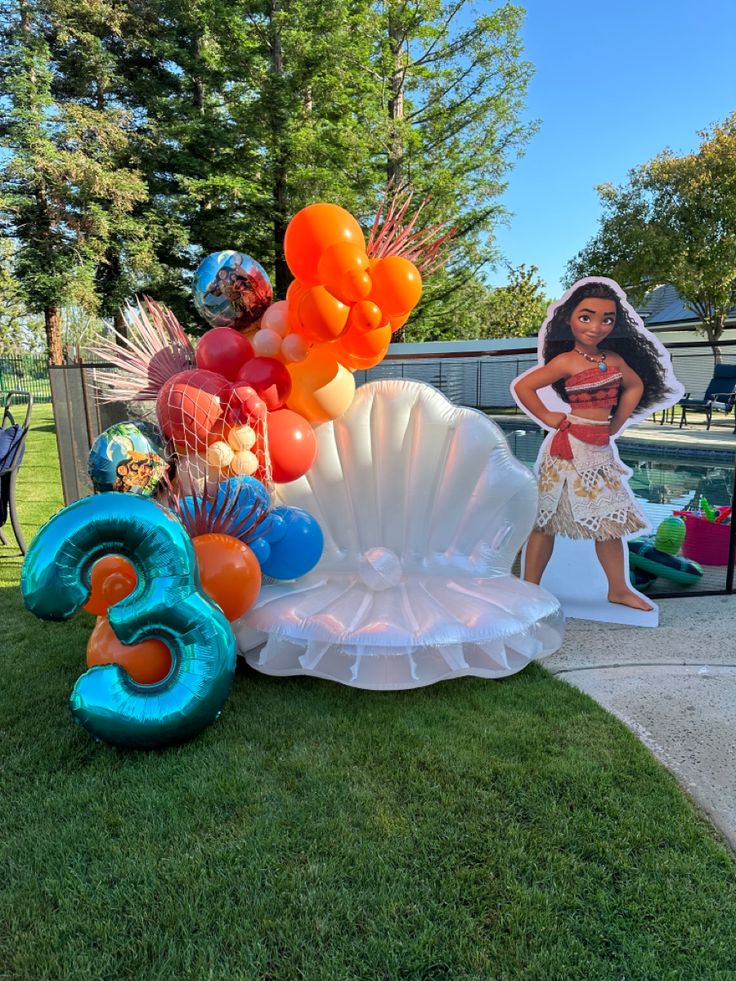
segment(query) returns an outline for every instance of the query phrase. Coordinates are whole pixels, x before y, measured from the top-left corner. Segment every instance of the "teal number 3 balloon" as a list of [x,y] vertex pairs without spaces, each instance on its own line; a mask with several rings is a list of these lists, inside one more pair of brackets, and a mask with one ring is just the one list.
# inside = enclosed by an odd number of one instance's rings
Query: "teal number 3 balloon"
[[121,554],[134,565],[139,582],[132,594],[109,609],[109,622],[121,643],[134,644],[151,637],[159,638],[170,647],[173,668],[165,679],[154,685],[139,685],[117,664],[94,666],[78,679],[69,699],[73,715],[92,735],[111,744],[144,748],[158,747],[188,739],[217,718],[232,686],[236,657],[234,636],[224,613],[202,592],[194,549],[186,531],[174,515],[144,497],[112,492],[76,501],[53,517],[37,534],[26,557],[21,575],[21,588],[27,609],[44,620],[65,620],[74,614],[88,599],[91,566],[105,554]]

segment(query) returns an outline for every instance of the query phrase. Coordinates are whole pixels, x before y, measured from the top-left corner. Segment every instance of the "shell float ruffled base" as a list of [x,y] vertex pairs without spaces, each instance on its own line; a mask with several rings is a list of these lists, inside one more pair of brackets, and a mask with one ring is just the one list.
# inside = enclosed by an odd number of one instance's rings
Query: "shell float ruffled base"
[[278,488],[283,503],[305,509],[318,520],[326,536],[323,557],[313,572],[298,581],[264,586],[255,607],[234,626],[240,648],[250,665],[267,675],[314,675],[365,689],[407,689],[466,675],[493,678],[505,677],[558,649],[565,633],[560,605],[551,594],[510,574],[512,563],[534,524],[537,508],[537,484],[531,472],[512,456],[501,430],[482,413],[453,405],[432,386],[405,380],[372,382],[359,389],[349,410],[337,420],[317,427],[318,461],[302,479]]

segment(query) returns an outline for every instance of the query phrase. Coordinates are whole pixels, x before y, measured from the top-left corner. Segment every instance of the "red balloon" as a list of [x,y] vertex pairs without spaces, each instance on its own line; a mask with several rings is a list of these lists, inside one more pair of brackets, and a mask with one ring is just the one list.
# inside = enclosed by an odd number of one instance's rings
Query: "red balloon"
[[238,381],[252,387],[265,403],[269,411],[277,410],[285,403],[291,392],[291,378],[285,366],[274,358],[254,357],[242,367],[238,375]]
[[222,415],[230,386],[225,378],[210,371],[199,369],[192,369],[175,374],[163,385],[157,400],[157,413],[164,435],[190,450],[206,449],[209,431]]
[[317,453],[317,443],[314,429],[304,417],[289,409],[283,408],[268,414],[267,422],[268,448],[270,458],[273,480],[277,483],[285,483],[298,479],[312,466]]
[[251,344],[247,337],[230,327],[215,327],[204,334],[197,344],[195,355],[197,367],[217,373],[231,381],[235,381],[238,373],[243,364],[255,355]]
[[[254,420],[260,420],[265,419],[268,410],[266,405],[254,388],[247,384],[236,382],[229,391],[225,413],[226,422],[230,425],[239,425],[252,424]],[[212,430],[217,431],[217,425]]]

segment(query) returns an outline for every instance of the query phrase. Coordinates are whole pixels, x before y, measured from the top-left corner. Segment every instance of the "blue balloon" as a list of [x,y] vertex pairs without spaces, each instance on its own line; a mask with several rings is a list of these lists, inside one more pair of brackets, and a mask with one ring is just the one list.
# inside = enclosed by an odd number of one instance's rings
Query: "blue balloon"
[[284,534],[275,541],[269,541],[270,555],[262,565],[262,572],[274,579],[287,580],[296,579],[306,574],[317,564],[323,551],[324,541],[321,529],[315,518],[301,508],[287,507],[278,507],[273,509],[272,514],[282,520],[285,527]]
[[249,546],[255,555],[262,569],[264,563],[268,560],[271,550],[269,542],[263,537],[255,539],[249,543]]
[[74,717],[94,736],[117,746],[159,747],[191,737],[218,717],[232,685],[237,654],[232,630],[222,611],[202,590],[193,545],[182,524],[172,514],[145,498],[113,492],[77,501],[54,516],[37,534],[24,561],[20,585],[27,609],[44,620],[66,620],[88,600],[91,568],[104,554],[117,553],[131,561],[139,578],[135,591],[109,609],[109,621],[120,642],[132,645],[152,636],[162,639],[172,652],[172,671],[157,685],[139,685],[117,664],[93,667],[79,678],[69,699]]

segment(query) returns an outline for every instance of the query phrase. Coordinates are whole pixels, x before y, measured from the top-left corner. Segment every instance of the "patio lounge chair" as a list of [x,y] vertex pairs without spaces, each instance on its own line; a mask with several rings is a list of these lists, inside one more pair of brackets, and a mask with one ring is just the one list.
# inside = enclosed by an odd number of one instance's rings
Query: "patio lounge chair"
[[511,576],[512,562],[535,522],[538,489],[530,470],[512,456],[501,430],[482,413],[452,405],[438,390],[418,382],[397,379],[371,382],[360,388],[344,416],[317,427],[318,453],[314,466],[299,480],[277,487],[281,503],[304,508],[320,522],[326,542],[322,559],[311,573],[293,582],[265,584],[254,608],[235,624],[239,646],[251,666],[269,675],[312,675],[361,688],[391,690],[416,687],[463,675],[500,679],[559,649],[564,634],[560,603],[544,589]]
[[[16,480],[25,449],[25,443],[31,416],[33,401],[31,394],[23,391],[9,391],[4,395],[2,420],[0,428],[0,544],[5,545],[9,544],[2,529],[6,522],[9,514],[13,531],[22,555],[26,554],[26,547],[17,514],[15,494]],[[24,413],[23,423],[17,423],[12,412],[14,407],[18,416]]]
[[[717,364],[714,369],[714,373],[702,398],[692,398],[690,392],[686,392],[684,397],[677,403],[681,410],[680,428],[688,424],[687,415],[687,409],[705,412],[707,429],[711,428],[712,419],[714,411],[721,412],[727,415],[736,409],[736,364]],[[736,432],[736,415],[734,421],[734,432]]]

